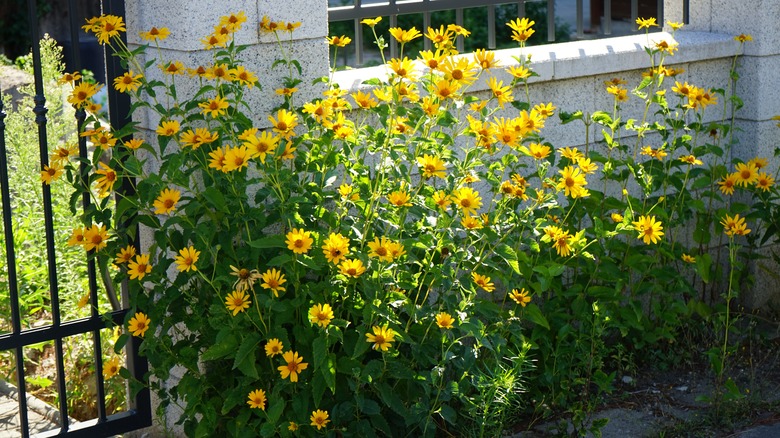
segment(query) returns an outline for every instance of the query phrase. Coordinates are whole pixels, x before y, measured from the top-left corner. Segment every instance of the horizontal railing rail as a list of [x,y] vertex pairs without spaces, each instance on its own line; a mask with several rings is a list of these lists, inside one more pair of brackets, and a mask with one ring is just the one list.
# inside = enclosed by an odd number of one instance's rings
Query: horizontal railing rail
[[[361,24],[361,20],[380,16],[389,18],[390,27],[397,27],[399,15],[422,14],[422,30],[423,34],[431,24],[432,13],[443,11],[455,11],[455,24],[463,26],[465,9],[480,8],[487,8],[487,39],[482,46],[491,50],[496,48],[496,6],[517,5],[517,18],[526,17],[526,4],[546,4],[546,23],[537,23],[537,26],[546,25],[546,41],[550,43],[557,42],[556,37],[556,0],[384,0],[353,0],[351,5],[333,5],[339,0],[331,0],[331,5],[328,9],[330,23],[349,21],[354,22],[354,62],[348,63],[353,66],[363,66],[365,57],[364,48],[365,26]],[[567,0],[562,12],[569,12],[568,8],[574,8],[575,17],[572,37],[576,39],[584,39],[587,32],[596,33],[594,27],[598,29],[598,36],[611,36],[615,33],[613,8],[621,6],[623,11],[630,10],[630,16],[622,15],[633,24],[640,15],[640,8],[646,15],[658,17],[658,23],[662,23],[663,11],[663,0],[654,0],[644,1],[640,7],[640,0]],[[398,44],[394,41],[388,41],[390,57],[396,57],[398,53]],[[464,37],[458,36],[456,40],[456,47],[460,53],[464,51]],[[588,2],[591,12],[586,29],[585,2]],[[425,38],[423,44],[424,50],[431,50],[431,42]],[[683,1],[687,12],[688,0]],[[653,11],[648,13],[648,4]],[[656,8],[651,8],[654,1]]]

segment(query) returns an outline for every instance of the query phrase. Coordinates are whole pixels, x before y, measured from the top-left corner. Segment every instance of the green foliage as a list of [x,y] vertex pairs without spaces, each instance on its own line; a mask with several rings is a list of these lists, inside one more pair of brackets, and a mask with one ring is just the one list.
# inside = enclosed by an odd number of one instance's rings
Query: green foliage
[[[299,102],[300,69],[286,41],[296,25],[263,18],[260,28],[275,35],[281,57],[272,67],[285,75],[270,113],[255,114],[246,103],[248,94],[272,94],[256,88],[255,73],[243,70],[242,48],[231,39],[235,26],[213,36],[214,64],[193,75],[194,94],[181,94],[180,64],[163,58],[140,66],[139,55],[150,47],[116,53],[133,74],[120,79],[134,99],[133,109],[148,111],[161,122],[141,145],[142,130],[101,131],[92,117],[84,133],[105,148],[95,148],[88,178],[68,178],[78,191],[115,192],[119,188],[105,178],[109,172],[135,182],[133,195],[120,192],[117,210],[102,202],[82,216],[85,245],[96,244],[96,258],[102,265],[115,264],[114,283],[129,281],[134,313],[126,323],[129,334],[144,337],[141,349],[151,364],[151,388],[161,397],[160,413],[172,404],[182,404],[180,423],[188,435],[284,436],[298,425],[306,434],[435,436],[446,432],[494,437],[518,413],[569,412],[578,434],[597,433],[605,422],[587,422],[599,396],[612,390],[617,368],[628,369],[631,354],[670,344],[690,318],[716,322],[728,347],[729,307],[737,271],[724,275],[717,250],[725,241],[754,244],[758,231],[751,233],[731,213],[752,214],[748,205],[730,204],[726,176],[734,116],[725,112],[717,123],[705,123],[705,110],[729,93],[682,84],[664,85],[667,47],[647,48],[655,69],[630,94],[619,79],[606,84],[615,101],[611,111],[563,113],[563,123],[584,123],[585,149],[555,148],[541,136],[557,107],[528,100],[529,60],[522,54],[529,28],[521,22],[511,24],[520,48],[509,84],[497,80],[487,52],[480,63],[448,64],[423,74],[401,59],[415,44],[403,43],[400,59],[389,62],[390,77],[366,81],[372,92],[347,94],[316,80],[325,98]],[[699,299],[695,280],[717,290],[728,287],[724,315],[715,301]],[[763,196],[754,159],[755,182],[738,173],[738,190]],[[626,99],[639,99],[645,110],[639,119],[627,118],[620,107]],[[69,100],[79,107],[89,103],[77,96],[96,91],[77,82]],[[143,249],[128,246],[140,229],[149,237]],[[467,92],[476,81],[486,81],[489,89],[479,97]],[[746,254],[735,245],[730,264],[737,268]],[[166,384],[175,368],[183,374],[176,385]],[[715,362],[723,365],[728,351],[715,349]],[[98,38],[116,38],[97,24]],[[241,25],[241,13],[221,20]],[[601,132],[603,140],[590,143],[592,132]]]

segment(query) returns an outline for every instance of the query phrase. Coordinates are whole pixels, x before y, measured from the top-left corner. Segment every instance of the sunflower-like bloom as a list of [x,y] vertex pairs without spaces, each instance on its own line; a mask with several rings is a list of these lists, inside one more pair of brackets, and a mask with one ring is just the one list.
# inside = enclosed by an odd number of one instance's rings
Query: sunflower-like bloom
[[735,187],[739,178],[739,173],[731,173],[731,174],[724,176],[721,181],[718,182],[718,185],[721,192],[726,195],[733,195]]
[[243,312],[244,310],[249,308],[251,304],[248,294],[243,290],[237,290],[228,294],[225,301],[226,308],[233,313],[233,316],[236,316],[239,312]]
[[403,44],[407,43],[423,35],[414,27],[408,30],[404,30],[398,27],[388,29],[390,33],[399,43]]
[[509,293],[510,298],[518,304],[524,307],[532,300],[525,288],[521,288],[521,290],[514,289]]
[[393,205],[400,207],[406,206],[407,207],[412,205],[411,201],[411,197],[407,191],[403,188],[392,192],[388,195],[388,201]]
[[273,130],[288,140],[295,135],[293,130],[297,125],[297,115],[294,113],[281,108],[277,113],[277,117],[275,118],[269,115],[268,119],[273,126]]
[[341,36],[337,36],[327,37],[328,44],[336,47],[340,47],[342,48],[346,46],[351,43],[352,39],[349,37],[343,35]]
[[282,379],[289,378],[291,382],[297,382],[299,373],[308,367],[308,363],[302,362],[303,358],[296,352],[288,351],[283,354],[283,359],[287,364],[276,368],[280,371]]
[[773,177],[764,172],[760,172],[757,178],[756,183],[756,187],[761,190],[765,192],[769,191],[772,186],[773,186],[775,181]]
[[387,351],[388,349],[395,340],[396,332],[386,325],[384,326],[373,326],[372,329],[373,333],[366,333],[366,342],[373,343],[372,349],[377,350]]
[[127,272],[130,278],[131,279],[135,279],[142,280],[145,275],[151,272],[152,267],[149,261],[149,254],[138,254],[134,260],[128,263],[128,270]]
[[91,98],[99,91],[101,87],[87,82],[80,82],[77,86],[76,85],[67,99],[69,103],[78,108],[86,106]]
[[736,184],[740,186],[745,186],[753,184],[757,181],[758,177],[758,170],[754,163],[738,163],[735,167],[735,171],[737,178]]
[[334,315],[333,311],[330,305],[326,303],[327,304],[316,304],[310,308],[309,313],[310,322],[313,324],[316,324],[323,328],[328,326],[333,319]]
[[[323,411],[318,409],[312,412],[310,419],[311,423],[311,426],[317,427],[317,431],[324,427],[327,427],[327,423],[331,420],[328,419],[329,415],[327,411]],[[290,426],[292,428],[292,422]],[[297,430],[297,424],[295,428]]]
[[[40,173],[40,180],[44,183],[48,185],[57,180],[62,175],[63,171],[63,165],[59,162],[52,162],[51,165],[44,165],[43,169]],[[99,164],[103,164],[102,162]]]
[[117,375],[121,367],[120,364],[120,360],[119,356],[114,355],[108,360],[103,364],[103,375],[105,381]]
[[198,105],[202,110],[203,115],[209,115],[213,118],[216,118],[226,113],[226,111],[229,106],[229,104],[226,99],[225,99],[220,96],[216,96],[215,98],[199,103]]
[[134,75],[133,71],[129,71],[125,73],[125,74],[114,79],[114,86],[116,90],[122,93],[125,93],[129,91],[135,92],[141,85],[142,74]]
[[448,58],[440,65],[439,70],[445,75],[445,79],[456,82],[462,85],[467,85],[473,82],[477,73],[476,69],[477,65],[467,58],[453,58]]
[[313,239],[311,236],[311,232],[300,229],[293,228],[290,232],[286,234],[286,243],[288,248],[296,254],[306,254],[311,248],[313,243]]
[[453,201],[452,197],[445,192],[440,190],[433,194],[431,198],[434,203],[438,207],[444,210],[446,210]]
[[649,29],[651,27],[657,27],[658,25],[655,17],[646,18],[642,18],[638,17],[635,22],[640,26],[637,28],[641,29],[645,28]]
[[282,354],[283,350],[283,343],[276,338],[271,338],[273,339],[269,339],[264,348],[265,352],[268,357],[272,357],[278,354]]
[[89,229],[85,229],[84,234],[84,248],[88,251],[92,250],[99,251],[107,246],[108,238],[108,234],[105,226],[101,225],[93,224]]
[[491,77],[488,81],[488,85],[494,97],[497,101],[500,107],[504,108],[505,104],[512,102],[514,98],[511,92],[511,85],[504,86],[502,81],[498,81],[495,77]]
[[584,187],[587,183],[584,173],[580,169],[573,166],[568,166],[559,171],[561,178],[557,186],[557,190],[564,190],[566,196],[571,196],[572,198],[587,197],[589,193]]
[[161,28],[153,27],[147,32],[140,32],[139,34],[144,40],[149,41],[158,41],[166,39],[170,34],[169,28]]
[[664,234],[662,231],[663,227],[660,221],[656,221],[655,216],[640,216],[639,220],[632,222],[635,230],[639,232],[638,239],[642,239],[646,245],[651,243],[656,244]]
[[324,255],[329,262],[336,265],[350,253],[349,248],[349,239],[338,233],[331,233],[323,243],[322,247]]
[[482,200],[477,191],[469,187],[462,187],[453,192],[454,202],[462,211],[464,215],[472,215],[476,214],[478,209],[482,207]]
[[85,244],[84,236],[85,230],[83,227],[77,227],[72,230],[72,233],[67,243],[68,246],[72,246],[83,245]]
[[278,292],[284,292],[285,288],[282,286],[286,281],[285,277],[282,272],[274,268],[271,268],[262,275],[262,280],[261,287],[265,289],[269,289],[273,292],[275,297],[278,297]]
[[551,148],[549,146],[539,143],[534,142],[530,144],[528,148],[529,155],[536,160],[541,160],[549,156],[551,152]]
[[209,168],[213,168],[220,171],[225,172],[224,168],[226,163],[225,159],[225,155],[227,147],[217,147],[209,153],[210,160],[209,161]]
[[[258,77],[252,72],[248,70],[243,66],[239,66],[229,70],[232,82],[236,82],[251,89],[258,81]],[[293,88],[292,90],[298,90]]]
[[122,17],[114,15],[101,15],[103,16],[91,18],[87,20],[87,24],[81,27],[86,31],[90,31],[94,33],[98,40],[99,44],[103,45],[108,43],[111,38],[119,36],[120,32],[126,32],[126,27]]
[[181,249],[178,256],[175,258],[175,262],[179,271],[186,272],[193,271],[197,271],[195,264],[198,260],[201,252],[197,250],[194,247],[190,246],[189,247]]
[[380,238],[376,236],[373,241],[367,243],[370,250],[368,255],[372,258],[377,258],[382,261],[388,262],[388,263],[393,261],[393,257],[387,245],[391,242],[384,236]]
[[435,318],[437,326],[443,329],[452,329],[454,326],[454,320],[452,316],[448,313],[444,312],[441,312],[437,314],[436,313]]
[[236,170],[240,171],[244,168],[248,167],[249,161],[251,157],[248,148],[244,145],[236,147],[228,147],[225,152],[224,165],[222,169],[224,172],[228,172]]
[[193,131],[192,129],[188,130],[181,134],[180,139],[182,147],[192,147],[193,149],[197,149],[204,144],[212,143],[218,139],[219,135],[216,133],[211,133],[205,128],[197,128]]
[[164,189],[156,199],[153,204],[155,214],[168,214],[176,210],[176,206],[181,197],[181,192],[175,189]]
[[446,176],[445,172],[446,170],[446,164],[440,158],[426,154],[422,157],[418,157],[417,160],[419,166],[422,172],[424,178],[438,177],[444,179]]
[[521,43],[525,43],[535,32],[531,27],[535,24],[535,21],[530,21],[524,17],[521,19],[519,18],[506,23],[512,30],[512,38],[513,40]]
[[117,180],[117,175],[115,171],[107,165],[101,161],[98,163],[99,169],[95,173],[101,176],[96,179],[96,183],[99,190],[98,196],[103,197],[107,196],[113,189],[113,187]]
[[357,259],[346,259],[339,264],[339,271],[344,275],[354,278],[356,278],[366,272],[366,268],[361,260]]
[[689,263],[696,263],[696,257],[686,254],[682,254],[681,258],[684,262]]
[[162,121],[156,130],[156,133],[161,136],[172,136],[176,134],[180,131],[181,127],[179,122],[175,120],[170,120],[168,121]]
[[266,407],[266,394],[264,390],[260,389],[252,390],[248,395],[248,399],[247,403],[252,409],[256,408],[264,411]]
[[120,253],[117,253],[114,262],[117,265],[128,263],[136,254],[136,250],[133,245],[129,245],[120,249]]
[[739,214],[735,214],[734,217],[727,215],[722,219],[720,223],[724,228],[724,233],[728,236],[740,235],[744,235],[748,234],[752,231],[746,228],[745,218],[741,218]]
[[128,331],[132,333],[133,336],[143,337],[146,331],[149,329],[151,321],[147,316],[147,315],[141,312],[137,312],[130,320],[128,323]]
[[472,272],[471,276],[475,284],[487,292],[491,292],[496,288],[490,277],[481,275],[476,273],[477,272]]

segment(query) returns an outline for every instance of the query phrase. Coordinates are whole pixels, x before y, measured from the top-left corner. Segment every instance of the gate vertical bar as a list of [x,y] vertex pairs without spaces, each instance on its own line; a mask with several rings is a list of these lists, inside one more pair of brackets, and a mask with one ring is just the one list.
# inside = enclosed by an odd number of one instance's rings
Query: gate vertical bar
[[548,42],[555,42],[555,0],[548,0],[547,4],[547,38]]
[[576,34],[578,39],[584,39],[584,13],[583,0],[576,0]]
[[495,10],[495,5],[491,5],[487,7],[488,33],[488,49],[493,51],[496,47],[496,33]]
[[[36,116],[35,120],[38,127],[38,137],[40,153],[41,169],[48,165],[47,112],[42,72],[40,46],[40,37],[37,22],[37,0],[28,0],[28,7],[33,58],[35,90],[34,102],[35,106],[33,111]],[[56,265],[56,254],[54,242],[53,216],[50,187],[42,182],[42,187],[44,214],[44,223],[47,255],[49,284],[51,301],[52,324],[55,328],[60,326],[59,296]],[[67,394],[64,365],[62,339],[58,337],[54,339],[57,376],[57,385],[59,396],[59,407],[62,432],[67,431],[69,426],[68,421]]]
[[[106,422],[105,389],[103,374],[102,347],[99,330],[94,330],[93,335],[93,358],[95,366],[95,377],[98,417],[98,422]],[[68,0],[72,49],[72,61],[76,71],[81,71],[79,31],[80,25],[76,19],[82,15],[77,13],[78,7],[75,0]],[[91,314],[93,318],[99,318],[98,295],[98,288],[96,278],[96,269],[95,260],[89,256],[87,263],[88,284],[91,306]],[[89,181],[86,162],[88,162],[86,138],[78,135],[79,155],[84,161],[80,162],[79,170],[82,181]],[[78,107],[75,113],[78,134],[83,131],[86,115],[84,108]],[[82,196],[82,206],[85,212],[90,205],[89,194],[85,191]],[[88,254],[93,255],[94,250]]]
[[612,21],[611,4],[611,0],[604,0],[604,15],[603,20],[604,18],[603,24],[604,28],[602,30],[604,35],[612,35]]
[[[0,96],[0,188],[2,203],[2,210],[9,294],[11,310],[12,333],[17,336],[21,331],[21,317],[20,313],[13,230],[7,155],[7,150],[5,138],[5,120],[6,114],[3,107],[2,96]],[[22,346],[17,346],[14,351],[17,374],[17,382],[19,412],[22,437],[29,438],[29,421],[27,411],[23,349]]]

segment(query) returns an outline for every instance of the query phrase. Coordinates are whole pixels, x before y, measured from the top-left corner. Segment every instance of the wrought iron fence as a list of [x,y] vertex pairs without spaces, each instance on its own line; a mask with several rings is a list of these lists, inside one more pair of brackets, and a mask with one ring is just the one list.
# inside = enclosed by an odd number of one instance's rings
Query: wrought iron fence
[[[571,37],[577,39],[612,36],[616,33],[614,27],[616,15],[633,25],[632,29],[636,29],[634,22],[640,15],[657,17],[660,24],[663,16],[663,0],[517,0],[513,1],[501,0],[330,0],[329,15],[329,23],[350,21],[354,23],[354,30],[354,60],[348,63],[353,66],[363,66],[365,58],[365,27],[359,22],[363,19],[380,16],[389,18],[390,27],[398,26],[398,16],[413,14],[422,14],[422,32],[431,26],[433,13],[444,11],[455,11],[455,24],[464,26],[464,10],[475,8],[485,8],[487,12],[484,24],[487,29],[487,40],[480,42],[481,46],[488,49],[496,49],[496,7],[516,7],[516,17],[526,17],[526,7],[530,5],[545,5],[545,22],[536,25],[546,27],[546,42],[559,42],[556,32],[556,18],[560,16],[559,12],[566,12],[570,15],[570,10],[556,11],[556,3],[563,4],[562,9],[574,8],[575,18],[574,28]],[[398,45],[393,41],[389,41],[390,57],[396,57],[398,53]],[[460,35],[456,41],[456,47],[460,52],[464,52],[464,39]],[[586,2],[590,9],[590,17],[586,26],[585,9]],[[423,42],[425,50],[431,50],[431,42],[427,39]],[[687,11],[688,0],[684,0],[684,5]]]
[[[103,373],[103,353],[101,343],[101,331],[112,325],[122,325],[128,311],[122,308],[101,315],[98,310],[98,280],[94,259],[88,259],[87,266],[89,299],[92,309],[90,317],[66,321],[61,320],[60,308],[61,300],[58,281],[51,193],[49,185],[42,184],[42,191],[49,295],[51,308],[51,324],[28,329],[23,328],[20,307],[21,292],[19,286],[17,259],[14,241],[13,219],[5,127],[6,114],[0,99],[0,187],[2,194],[2,215],[5,243],[5,257],[12,332],[0,334],[0,351],[11,350],[14,356],[18,394],[20,434],[26,438],[30,436],[28,413],[24,348],[44,342],[53,343],[60,424],[58,429],[43,433],[37,436],[55,436],[82,437],[108,436],[151,426],[151,407],[149,391],[144,388],[128,398],[127,411],[111,415],[106,411],[106,397]],[[63,339],[80,334],[92,334],[97,419],[71,424],[69,419]],[[47,111],[39,45],[40,35],[37,17],[37,1],[27,0],[30,25],[34,79],[34,111],[38,134],[41,169],[48,164],[49,148],[47,137]],[[76,0],[67,0],[71,41],[71,70],[80,71],[79,30],[84,17],[79,13]],[[108,109],[111,125],[118,128],[126,123],[130,103],[128,97],[108,87]],[[138,354],[139,343],[132,337],[125,346],[127,358],[126,367],[134,380],[143,381],[148,365]],[[101,0],[103,13],[124,16],[124,0]],[[106,62],[106,78],[120,76],[124,71],[116,58],[104,55]],[[79,108],[75,114],[74,127],[81,131],[86,119],[86,112]],[[78,148],[81,159],[87,159],[87,139],[79,136]],[[82,199],[82,207],[89,208],[90,198],[86,193]],[[132,190],[131,181],[123,181],[122,190]],[[126,303],[127,292],[125,285],[121,290]]]

